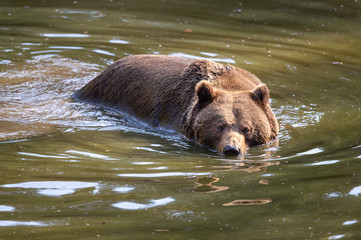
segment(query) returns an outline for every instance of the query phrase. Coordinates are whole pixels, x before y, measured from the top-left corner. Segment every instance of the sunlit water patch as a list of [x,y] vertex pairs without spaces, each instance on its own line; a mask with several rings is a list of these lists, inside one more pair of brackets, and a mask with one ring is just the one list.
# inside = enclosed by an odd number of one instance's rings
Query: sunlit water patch
[[358,197],[361,193],[361,186],[360,186],[353,188],[349,193],[349,195],[352,195]]
[[6,227],[23,226],[30,226],[43,227],[51,225],[51,224],[46,223],[37,221],[16,221],[4,220],[0,220],[0,227]]
[[179,52],[177,53],[173,53],[169,55],[173,56],[182,57],[194,59],[206,59],[208,60],[220,62],[227,63],[235,64],[236,63],[235,60],[228,58],[217,58],[215,57],[219,54],[213,54],[201,52],[202,55],[205,55],[203,56],[199,56],[187,54]]
[[135,188],[130,186],[125,186],[121,187],[118,187],[113,189],[113,191],[121,193],[127,193],[132,191],[136,189]]
[[145,178],[152,178],[165,177],[169,177],[188,176],[196,176],[211,175],[211,173],[205,173],[187,172],[161,172],[159,173],[130,173],[118,174],[118,176],[123,177]]
[[39,158],[43,158],[50,159],[48,158],[63,159],[67,159],[69,158],[68,156],[56,155],[58,156],[52,155],[39,154],[35,153],[23,152],[18,152],[18,154],[26,156]]
[[78,155],[91,158],[107,160],[117,160],[117,159],[109,157],[105,155],[98,154],[90,152],[87,152],[75,150],[67,150],[66,153]]
[[15,209],[15,207],[4,205],[0,205],[0,212],[13,212]]
[[41,195],[57,197],[65,195],[74,193],[78,190],[80,189],[91,188],[95,189],[95,191],[99,188],[99,184],[97,183],[82,182],[68,181],[39,181],[37,182],[28,182],[11,184],[7,184],[0,186],[0,187],[7,188],[14,188],[33,189],[37,189],[37,193]]
[[175,199],[171,197],[165,197],[167,198],[158,199],[154,199],[150,200],[150,203],[146,204],[138,203],[134,202],[122,201],[111,205],[113,206],[113,207],[126,210],[136,210],[147,209],[156,207],[169,204],[175,201]]
[[129,44],[129,41],[127,41],[119,39],[113,39],[109,40],[110,43],[121,44]]
[[347,225],[351,225],[360,222],[355,219],[353,220],[351,220],[343,222],[342,225],[347,226]]
[[338,160],[329,160],[327,161],[323,161],[309,164],[305,164],[305,166],[316,166],[325,165],[334,164],[340,161]]

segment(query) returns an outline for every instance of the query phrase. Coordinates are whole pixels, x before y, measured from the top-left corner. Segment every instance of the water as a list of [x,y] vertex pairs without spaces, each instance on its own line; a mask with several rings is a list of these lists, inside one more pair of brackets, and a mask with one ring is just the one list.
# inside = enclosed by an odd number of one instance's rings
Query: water
[[[360,39],[361,6],[358,0],[342,1],[152,1],[5,1],[0,4],[0,239],[275,239],[359,239],[361,235],[361,130]],[[281,126],[278,143],[252,148],[244,157],[228,158],[208,150],[173,132],[149,127],[117,112],[71,100],[71,94],[90,80],[116,59],[129,55],[146,53],[176,55],[194,58],[206,58],[244,68],[256,74],[271,90],[272,106]]]

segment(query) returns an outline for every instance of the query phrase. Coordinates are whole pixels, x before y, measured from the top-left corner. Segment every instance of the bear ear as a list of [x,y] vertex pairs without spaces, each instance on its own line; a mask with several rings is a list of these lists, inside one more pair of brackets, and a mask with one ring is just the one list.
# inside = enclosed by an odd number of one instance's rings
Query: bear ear
[[216,97],[216,93],[212,85],[209,81],[201,80],[196,86],[196,94],[198,98],[198,104],[202,107],[203,107],[211,103]]
[[256,88],[251,91],[251,98],[255,101],[265,104],[267,104],[269,100],[270,96],[268,87],[264,84],[260,84],[256,86]]

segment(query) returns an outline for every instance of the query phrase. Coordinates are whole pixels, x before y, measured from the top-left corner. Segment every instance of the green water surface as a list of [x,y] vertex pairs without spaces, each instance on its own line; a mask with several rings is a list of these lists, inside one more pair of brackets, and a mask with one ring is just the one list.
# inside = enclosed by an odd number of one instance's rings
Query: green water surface
[[[237,1],[231,0],[128,0],[24,1],[1,0],[0,8],[0,239],[361,239],[361,0],[270,1],[252,0]],[[246,155],[230,158],[217,154],[173,132],[152,128],[119,113],[73,100],[70,95],[119,58],[136,54],[164,54],[196,58],[205,58],[243,68],[257,75],[271,89],[272,105],[281,127],[277,141],[269,145],[251,148]]]

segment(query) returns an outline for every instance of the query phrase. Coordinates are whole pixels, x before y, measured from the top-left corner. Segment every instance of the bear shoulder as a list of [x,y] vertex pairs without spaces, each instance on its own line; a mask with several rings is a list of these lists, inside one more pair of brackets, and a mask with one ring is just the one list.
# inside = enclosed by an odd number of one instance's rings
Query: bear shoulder
[[243,69],[230,65],[225,65],[208,60],[204,59],[199,59],[192,62],[181,72],[180,78],[189,82],[190,80],[193,82],[192,87],[194,90],[194,87],[199,81],[204,80],[210,81],[215,88],[224,90],[229,91],[241,91],[252,90],[258,85],[262,83],[255,75]]

